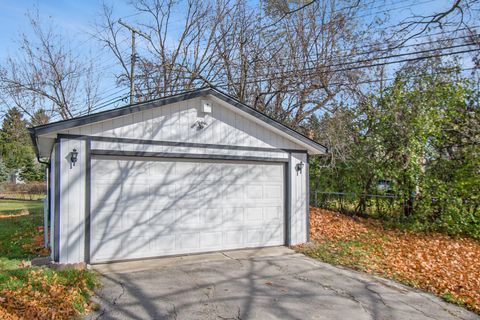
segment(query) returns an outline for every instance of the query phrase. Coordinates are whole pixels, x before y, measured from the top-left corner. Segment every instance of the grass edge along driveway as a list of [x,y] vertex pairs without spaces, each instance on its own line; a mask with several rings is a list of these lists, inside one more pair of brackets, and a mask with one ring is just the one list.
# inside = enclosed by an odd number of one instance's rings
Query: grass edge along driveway
[[480,314],[480,242],[473,239],[461,237],[452,237],[438,233],[417,233],[384,227],[382,222],[374,219],[354,218],[339,213],[311,207],[310,212],[310,235],[311,243],[299,246],[294,249],[309,256],[331,264],[347,266],[354,269],[394,280],[435,294],[441,297],[446,301],[460,305]]
[[35,257],[48,255],[48,250],[43,247],[43,203],[39,201],[0,200],[0,252],[0,319],[68,319],[84,314],[93,307],[89,300],[97,283],[96,275],[92,272],[85,270],[55,270],[44,267],[31,267],[29,260]]

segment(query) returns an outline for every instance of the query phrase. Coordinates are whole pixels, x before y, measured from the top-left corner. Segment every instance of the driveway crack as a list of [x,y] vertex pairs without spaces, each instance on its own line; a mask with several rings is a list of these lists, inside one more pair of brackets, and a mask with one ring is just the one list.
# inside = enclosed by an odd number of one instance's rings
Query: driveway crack
[[412,305],[410,305],[410,304],[403,301],[399,301],[403,304],[417,311],[426,317],[432,319],[438,319],[426,313],[422,310]]
[[241,265],[239,266],[243,266],[243,264],[240,259],[234,258],[232,257],[226,253],[222,251],[221,254],[229,259],[236,261]]
[[173,309],[171,313],[172,313],[173,317],[174,320],[177,320],[178,315],[175,304],[171,302],[170,302],[166,301],[171,304],[172,308]]
[[113,299],[112,300],[112,305],[116,305],[118,300],[125,294],[125,287],[123,282],[119,282],[119,284],[121,288],[121,292],[118,296]]
[[368,307],[364,305],[364,303],[358,299],[353,295],[343,290],[334,288],[304,276],[302,276],[297,273],[289,272],[288,269],[283,268],[275,264],[269,263],[271,265],[277,268],[282,274],[293,277],[295,279],[306,282],[311,282],[316,284],[327,290],[331,291],[360,305],[365,312],[367,313],[370,318],[374,319],[374,316]]
[[[112,305],[116,305],[118,300],[125,294],[125,287],[123,282],[118,282],[119,287],[120,285],[121,291],[116,297],[114,297],[110,303]],[[105,306],[103,306],[101,311],[94,319],[95,320],[97,320],[102,319],[106,312],[106,310]]]
[[380,293],[379,293],[371,288],[369,284],[366,284],[365,286],[366,290],[367,290],[377,296],[379,301],[385,306],[387,306],[387,305],[384,300]]
[[422,292],[417,292],[419,295],[425,298],[437,305],[445,311],[451,315],[455,317],[460,319],[465,320],[465,318],[458,314],[448,309],[443,305],[437,301],[436,301],[429,296],[429,294],[425,294]]

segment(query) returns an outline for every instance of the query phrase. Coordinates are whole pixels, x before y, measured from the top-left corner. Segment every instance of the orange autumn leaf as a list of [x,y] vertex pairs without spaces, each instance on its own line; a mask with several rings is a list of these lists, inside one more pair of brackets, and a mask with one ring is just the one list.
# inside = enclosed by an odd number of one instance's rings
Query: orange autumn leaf
[[317,208],[310,208],[310,239],[319,243],[338,243],[342,241],[356,241],[369,244],[373,248],[370,253],[357,262],[359,268],[367,272],[395,278],[442,296],[447,294],[462,302],[473,311],[480,313],[480,241],[463,237],[452,237],[438,233],[416,233],[394,229],[388,229],[378,220],[346,216],[342,214]]

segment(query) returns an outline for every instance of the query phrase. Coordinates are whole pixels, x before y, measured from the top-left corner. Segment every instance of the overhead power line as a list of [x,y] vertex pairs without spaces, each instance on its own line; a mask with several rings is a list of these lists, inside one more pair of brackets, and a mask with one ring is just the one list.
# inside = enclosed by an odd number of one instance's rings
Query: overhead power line
[[135,39],[135,35],[137,34],[143,37],[148,40],[150,40],[150,37],[146,34],[139,30],[131,26],[124,22],[119,19],[118,22],[120,24],[129,30],[130,30],[131,34],[131,58],[130,65],[131,63],[130,76],[129,74],[130,80],[130,104],[134,104],[134,93],[135,89],[134,86],[135,84],[134,79],[135,66],[136,56]]
[[[408,62],[419,61],[433,58],[438,57],[447,56],[466,53],[477,51],[480,49],[476,48],[474,49],[469,49],[452,52],[440,53],[418,57],[410,58],[399,60],[378,63],[366,65],[357,66],[353,66],[348,68],[344,68],[332,70],[327,71],[329,74],[345,71],[355,70],[395,64]],[[313,70],[310,68],[297,70],[293,72],[299,72],[299,76],[309,76],[328,73],[325,71],[318,71],[310,72]],[[277,76],[244,82],[244,84],[250,84],[281,79],[286,77],[283,75],[281,76]],[[214,86],[219,87],[229,87],[235,84],[237,85],[243,83],[239,81],[231,84],[214,84]],[[311,73],[302,73],[307,71]],[[292,74],[292,71],[288,72]]]
[[[480,48],[470,49],[465,51],[440,53],[440,51],[454,49],[476,45],[476,43],[470,42],[471,43],[460,44],[437,48],[428,49],[405,53],[400,53],[386,56],[382,56],[365,59],[358,59],[353,61],[329,64],[304,68],[283,71],[280,76],[273,78],[273,80],[283,78],[287,74],[300,72],[303,76],[305,72],[314,71],[315,74],[333,73],[343,71],[355,70],[377,66],[399,63],[409,61],[414,61],[417,59],[423,59],[453,54],[457,54],[478,51]],[[372,62],[391,59],[411,56],[429,53],[433,52],[439,52],[431,56],[410,58],[409,59],[381,62],[383,63],[369,64]],[[315,63],[320,60],[309,60],[305,63]],[[324,71],[321,70],[333,68],[340,67],[340,69],[336,69]],[[353,58],[357,55],[353,55],[349,57]],[[155,79],[156,77],[144,77]],[[350,65],[354,65],[352,67],[345,67]],[[284,67],[288,65],[279,65]],[[347,55],[345,58],[349,58]]]

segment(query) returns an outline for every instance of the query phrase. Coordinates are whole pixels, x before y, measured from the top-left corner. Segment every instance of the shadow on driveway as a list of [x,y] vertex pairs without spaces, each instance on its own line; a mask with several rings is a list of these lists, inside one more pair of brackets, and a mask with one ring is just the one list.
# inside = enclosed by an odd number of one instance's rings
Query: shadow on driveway
[[102,274],[101,279],[103,286],[97,294],[96,301],[101,306],[100,310],[88,316],[89,319],[299,319],[480,319],[478,316],[462,308],[449,304],[430,294],[409,288],[391,281],[323,263],[294,252],[284,247],[224,252],[95,266],[96,270]]

